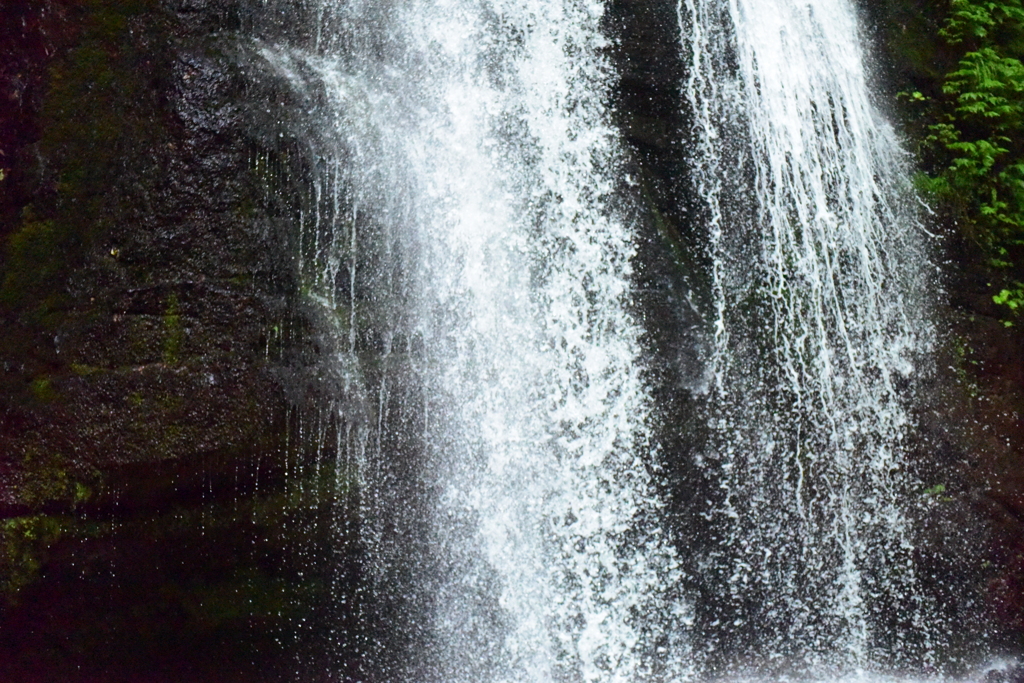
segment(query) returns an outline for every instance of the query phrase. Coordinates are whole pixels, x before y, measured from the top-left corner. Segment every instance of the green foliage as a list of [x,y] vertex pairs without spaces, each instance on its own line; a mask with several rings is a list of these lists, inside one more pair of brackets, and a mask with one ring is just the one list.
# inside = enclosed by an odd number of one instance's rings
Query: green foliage
[[947,495],[947,487],[943,484],[936,484],[924,490],[922,494],[936,502],[940,502],[944,503],[953,502],[953,498]]
[[[1014,316],[1018,315],[1024,308],[1024,284],[1017,282],[1010,288],[1004,288],[997,294],[992,296],[994,303],[1007,307]],[[1004,326],[1009,327],[1013,326],[1013,322],[1009,320],[1003,320]]]
[[1015,311],[1022,302],[1017,282],[1024,237],[1024,62],[1024,7],[1021,0],[952,0],[947,18],[939,33],[955,56],[956,65],[944,75],[938,92],[932,97],[916,91],[903,94],[927,122],[922,149],[928,173],[917,181],[920,189],[947,206],[968,236],[988,254],[990,267],[1004,272],[1002,278],[1009,285],[992,300]]
[[950,191],[968,198],[976,220],[987,232],[993,243],[1008,241],[1015,246],[1022,243],[1024,223],[1024,155],[1015,140],[1021,133],[1024,120],[1024,66],[1018,59],[1001,56],[994,48],[987,47],[966,54],[956,70],[947,75],[942,92],[951,98],[952,110],[947,122],[933,125],[929,142],[946,147],[951,163],[940,177],[948,183]]
[[958,44],[967,39],[990,39],[999,34],[1007,22],[1024,23],[1024,10],[1016,0],[997,0],[993,1],[977,0],[952,0],[951,7],[952,11],[945,26],[939,33],[951,44]]

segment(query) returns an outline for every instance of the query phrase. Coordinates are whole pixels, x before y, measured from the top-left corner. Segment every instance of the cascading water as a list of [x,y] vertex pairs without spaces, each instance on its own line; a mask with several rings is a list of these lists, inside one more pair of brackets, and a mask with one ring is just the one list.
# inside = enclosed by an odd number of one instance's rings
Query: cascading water
[[[463,318],[451,349],[436,360],[446,371],[443,392],[450,393],[456,415],[441,431],[438,458],[452,473],[446,478],[442,512],[471,515],[479,529],[467,539],[496,576],[507,630],[495,680],[640,680],[655,671],[655,648],[673,646],[680,626],[676,609],[662,598],[678,581],[673,554],[659,535],[648,469],[647,401],[637,368],[639,330],[626,312],[631,251],[630,233],[607,204],[616,168],[616,150],[603,106],[608,69],[598,58],[600,8],[579,3],[532,2],[491,6],[498,34],[470,35],[451,55],[476,57],[474,45],[496,43],[501,46],[486,67],[503,71],[503,88],[465,90],[466,71],[447,72],[443,117],[432,138],[434,178],[446,203],[455,197],[457,213],[445,207],[429,228],[446,248],[429,259],[445,264],[446,288],[434,292],[449,320]],[[468,655],[453,632],[439,653],[448,666]],[[456,22],[421,10],[441,36],[457,35]],[[468,612],[459,598],[448,601],[449,622],[460,623]],[[511,119],[515,128],[498,140],[494,133],[501,119]],[[451,131],[451,120],[475,122],[477,129]],[[481,680],[450,670],[441,680]],[[453,181],[464,168],[473,168],[472,181]],[[451,7],[433,11],[451,17]],[[480,198],[497,204],[479,208]]]
[[[656,661],[657,648],[678,650],[682,612],[665,598],[679,582],[675,556],[660,534],[651,482],[645,389],[639,377],[639,330],[627,312],[632,235],[608,203],[617,170],[617,151],[604,106],[609,81],[608,66],[599,58],[601,6],[585,3],[492,3],[482,15],[474,5],[444,3],[413,7],[409,15],[419,54],[434,53],[429,93],[416,96],[436,103],[415,141],[410,168],[426,182],[421,229],[429,241],[422,320],[441,320],[441,328],[423,328],[424,338],[437,345],[425,383],[446,408],[429,446],[442,478],[436,531],[449,556],[466,555],[469,566],[483,562],[483,570],[450,577],[441,588],[445,605],[438,615],[437,680],[584,681],[637,681],[654,675],[683,676],[677,664]],[[481,663],[478,649],[464,642],[484,572],[492,576],[505,625],[495,659]],[[476,529],[453,538],[450,519],[465,517]]]
[[[411,0],[382,7],[374,3],[322,6],[315,14],[332,25],[304,49],[265,48],[262,55],[326,116],[313,153],[321,172],[305,221],[311,228],[310,293],[337,322],[339,359],[357,394],[380,396],[348,450],[360,477],[371,590],[389,622],[365,650],[377,675],[390,680],[453,682],[682,680],[688,676],[683,635],[688,615],[679,593],[680,564],[660,525],[647,388],[641,378],[640,329],[629,310],[634,235],[613,201],[621,158],[606,106],[613,77],[604,57],[600,3],[565,1],[493,2]],[[360,350],[358,289],[389,313],[374,322],[373,334],[383,340],[374,360]],[[356,273],[369,241],[388,245],[388,278]],[[343,277],[349,300],[335,294]]]
[[846,0],[681,0],[679,13],[690,70],[684,93],[693,117],[693,172],[709,233],[714,328],[709,363],[711,437],[702,462],[720,480],[721,495],[709,511],[722,541],[707,559],[710,590],[721,592],[713,647],[745,648],[756,666],[778,660],[813,670],[852,670],[928,659],[932,651],[928,610],[916,593],[908,524],[900,504],[910,485],[904,442],[912,427],[910,385],[930,342],[928,261],[922,229],[907,206],[906,161],[892,130],[870,103],[854,9]]
[[[936,646],[929,610],[915,584],[909,525],[900,502],[911,483],[905,452],[915,369],[930,347],[927,252],[903,183],[905,164],[891,130],[870,105],[853,11],[844,0],[679,0],[678,18],[687,70],[682,107],[690,117],[691,220],[707,229],[707,277],[709,333],[704,409],[708,436],[694,464],[658,451],[667,417],[653,403],[640,312],[633,290],[638,228],[625,207],[638,204],[609,108],[616,83],[601,28],[605,6],[592,0],[355,0],[342,4],[321,0],[304,9],[317,29],[287,47],[263,42],[258,50],[300,101],[313,181],[301,205],[300,271],[309,304],[321,312],[336,390],[337,479],[358,479],[364,589],[355,606],[363,628],[340,648],[360,661],[351,674],[370,680],[449,683],[580,681],[675,682],[732,673],[837,676],[929,663]],[[658,465],[702,471],[703,539],[664,525]]]

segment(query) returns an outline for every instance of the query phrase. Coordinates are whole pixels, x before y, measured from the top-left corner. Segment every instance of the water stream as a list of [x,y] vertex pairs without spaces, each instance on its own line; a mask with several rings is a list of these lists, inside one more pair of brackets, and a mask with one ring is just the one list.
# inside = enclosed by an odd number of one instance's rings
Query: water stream
[[[300,40],[259,45],[266,66],[288,82],[310,117],[305,144],[315,172],[302,214],[301,274],[309,303],[321,310],[338,387],[338,465],[358,483],[360,542],[365,555],[364,634],[343,646],[362,659],[366,679],[424,683],[666,682],[776,672],[836,679],[931,665],[937,647],[932,611],[916,585],[910,525],[902,502],[914,484],[904,452],[914,429],[913,388],[931,344],[928,249],[906,185],[906,160],[890,126],[871,105],[855,13],[847,0],[680,0],[678,45],[688,69],[679,104],[692,126],[675,134],[686,146],[706,273],[689,274],[706,285],[705,392],[696,398],[709,433],[693,463],[662,451],[660,425],[672,422],[653,402],[642,307],[635,296],[639,193],[625,171],[628,156],[610,109],[617,83],[600,0],[421,0],[322,2],[305,8],[317,29]],[[700,469],[714,484],[700,513],[718,540],[691,548],[665,514],[663,465]]]
[[713,510],[725,540],[707,561],[727,598],[720,606],[737,628],[730,632],[767,658],[797,657],[810,667],[846,668],[910,662],[934,652],[930,626],[934,621],[915,584],[910,533],[902,502],[910,491],[905,444],[913,429],[913,386],[935,334],[930,319],[932,283],[925,235],[910,204],[906,158],[892,129],[872,105],[854,7],[846,1],[734,0],[727,3],[683,0],[678,9],[691,71],[684,92],[694,115],[693,171],[704,206],[713,265],[714,337],[709,356],[711,445],[705,450],[704,465],[715,470],[724,494]]
[[432,413],[425,453],[436,497],[430,501],[431,535],[446,575],[431,578],[441,596],[433,613],[420,679],[446,681],[636,680],[665,665],[652,657],[658,648],[676,645],[682,608],[663,599],[679,581],[674,552],[661,535],[651,483],[650,441],[645,427],[649,405],[638,367],[638,327],[627,311],[632,250],[630,232],[608,203],[617,169],[617,146],[604,106],[610,74],[598,55],[600,6],[572,3],[421,3],[406,5],[394,17],[423,76],[408,100],[418,110],[399,151],[414,185],[409,197],[420,247],[415,256],[415,331],[423,341],[421,380],[426,389],[424,408]]

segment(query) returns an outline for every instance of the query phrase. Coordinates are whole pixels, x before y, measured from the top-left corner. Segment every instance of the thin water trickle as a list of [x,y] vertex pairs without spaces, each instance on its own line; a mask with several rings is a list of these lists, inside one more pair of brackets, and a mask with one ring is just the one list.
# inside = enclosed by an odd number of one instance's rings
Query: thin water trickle
[[708,558],[715,584],[728,594],[717,607],[752,627],[722,634],[769,658],[796,659],[803,666],[854,670],[932,660],[936,620],[917,590],[904,500],[911,484],[904,445],[913,428],[913,385],[935,336],[930,316],[928,253],[907,186],[907,160],[890,126],[872,106],[854,7],[844,0],[732,0],[728,3],[682,0],[678,10],[691,72],[684,91],[693,119],[693,178],[703,206],[713,264],[710,286],[715,313],[709,366],[713,387],[708,410],[714,429],[704,458],[721,483],[722,494],[712,513],[723,529],[721,542]]

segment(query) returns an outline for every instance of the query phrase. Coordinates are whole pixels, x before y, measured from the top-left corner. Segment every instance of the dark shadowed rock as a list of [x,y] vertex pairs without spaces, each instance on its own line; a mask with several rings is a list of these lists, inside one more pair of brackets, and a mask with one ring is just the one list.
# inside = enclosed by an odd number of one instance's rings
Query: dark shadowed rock
[[0,2],[0,238],[0,675],[5,681],[66,680],[274,680],[292,666],[287,649],[297,647],[295,623],[308,620],[343,570],[312,570],[296,557],[330,554],[329,519],[339,513],[337,490],[303,481],[298,469],[309,456],[290,434],[300,422],[291,406],[310,399],[313,325],[296,303],[298,288],[292,257],[292,206],[279,181],[256,169],[254,157],[278,154],[283,140],[255,123],[240,26],[246,9],[232,0],[12,2]]

